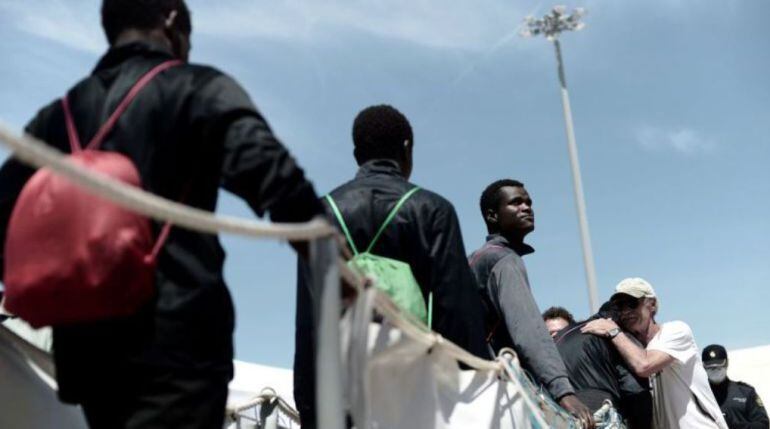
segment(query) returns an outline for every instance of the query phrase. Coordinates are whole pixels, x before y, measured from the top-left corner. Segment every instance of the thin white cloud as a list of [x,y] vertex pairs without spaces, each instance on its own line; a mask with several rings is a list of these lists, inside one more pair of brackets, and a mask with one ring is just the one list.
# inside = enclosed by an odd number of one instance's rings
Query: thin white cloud
[[648,126],[644,126],[636,129],[636,141],[642,148],[653,151],[672,150],[678,153],[687,155],[710,152],[716,148],[716,142],[712,139],[703,136],[695,130],[688,128],[665,129]]
[[98,4],[92,1],[74,0],[63,1],[59,0],[46,0],[26,1],[0,0],[0,11],[4,16],[4,21],[27,33],[76,50],[91,53],[101,53],[105,50],[107,45],[100,27]]
[[[350,36],[357,33],[404,41],[431,48],[460,49],[479,52],[487,51],[518,26],[525,13],[508,2],[492,0],[480,4],[475,2],[422,0],[365,0],[352,2],[344,0],[277,0],[273,1],[231,0],[223,2],[191,0],[187,1],[193,14],[194,32],[198,34],[231,38],[265,38],[307,43],[319,40]],[[74,49],[92,53],[102,53],[107,46],[100,26],[98,2],[83,0],[38,0],[32,1],[0,0],[0,11],[4,16],[4,20],[22,31]]]
[[317,39],[334,38],[339,30],[346,30],[406,41],[431,48],[452,48],[482,51],[487,49],[515,27],[524,15],[518,9],[507,2],[491,1],[480,4],[473,2],[418,0],[367,0],[354,2],[342,0],[320,0],[261,2],[240,0],[227,2],[193,1],[191,5],[196,31],[203,34],[234,37],[262,37],[307,42]]

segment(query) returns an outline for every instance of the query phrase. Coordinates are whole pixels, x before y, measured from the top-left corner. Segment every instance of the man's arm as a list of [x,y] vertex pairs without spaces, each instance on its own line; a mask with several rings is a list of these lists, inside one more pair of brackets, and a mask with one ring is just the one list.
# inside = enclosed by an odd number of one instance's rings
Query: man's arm
[[427,285],[423,285],[433,296],[432,329],[477,356],[488,358],[484,341],[483,313],[480,293],[467,262],[463,240],[457,216],[452,205],[441,197],[440,201],[432,201],[430,223],[425,232],[425,242],[418,251],[422,254],[418,260],[424,267],[428,267]]
[[[623,358],[628,364],[632,371],[639,377],[647,377],[658,372],[669,365],[674,361],[674,357],[664,352],[656,350],[646,350],[642,348],[621,331],[621,333],[611,340]],[[586,324],[581,330],[584,333],[588,333],[605,337],[609,337],[609,331],[620,327],[610,319],[596,319]]]
[[540,312],[529,287],[526,275],[511,261],[509,256],[499,261],[493,268],[490,280],[496,284],[496,290],[491,297],[499,309],[512,340],[516,351],[525,367],[532,371],[537,380],[547,388],[552,397],[557,400],[568,394],[573,394],[574,390],[569,381],[566,368],[556,347],[545,326]]
[[218,144],[221,161],[221,186],[244,200],[259,217],[268,212],[274,222],[305,222],[324,212],[311,183],[305,177],[303,171],[281,142],[277,139],[244,90],[231,78],[222,74],[217,74],[196,91],[190,106],[190,122],[195,130],[200,130],[202,141]]
[[582,421],[585,428],[594,428],[593,414],[575,395],[574,389],[569,381],[567,371],[560,354],[548,332],[529,286],[526,273],[514,264],[510,256],[500,260],[493,269],[490,280],[495,283],[492,299],[501,313],[518,355],[525,367],[531,370],[538,382],[544,385],[550,394],[562,407]]

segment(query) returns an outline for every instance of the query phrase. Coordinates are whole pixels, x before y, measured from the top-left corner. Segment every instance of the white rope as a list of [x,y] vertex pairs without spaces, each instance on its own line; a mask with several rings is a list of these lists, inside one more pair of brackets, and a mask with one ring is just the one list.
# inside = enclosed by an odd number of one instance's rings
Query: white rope
[[[121,206],[161,221],[165,221],[197,231],[210,233],[223,232],[248,236],[254,238],[270,238],[292,240],[310,240],[331,235],[336,231],[325,220],[314,220],[309,222],[286,224],[259,222],[226,216],[215,216],[206,211],[193,208],[162,198],[98,173],[92,172],[66,160],[60,151],[29,136],[17,137],[0,123],[0,141],[12,149],[16,158],[39,168],[46,167],[101,196]],[[375,301],[376,308],[397,327],[414,339],[432,347],[477,370],[501,370],[501,363],[494,361],[489,361],[476,357],[438,334],[416,324],[405,316],[386,295],[378,291]],[[340,275],[350,284],[362,288],[364,283],[362,277],[348,268],[344,262],[339,261]]]
[[409,320],[404,314],[388,296],[377,289],[374,304],[378,311],[384,316],[397,328],[413,339],[428,346],[433,347],[433,350],[444,354],[477,370],[486,371],[500,371],[504,368],[500,362],[487,360],[482,359],[472,354],[450,341],[446,339],[436,332],[429,331],[425,325],[415,323],[415,321]]
[[[500,351],[498,359],[504,360],[503,368],[508,377],[507,378],[512,382],[519,392],[526,392],[526,389],[512,369],[515,362],[518,367],[520,364],[517,355],[511,348],[504,348]],[[530,410],[532,417],[536,420],[538,427],[545,428],[549,426],[544,420],[540,409],[526,393],[522,393],[522,397],[526,405]]]
[[14,135],[4,126],[0,124],[0,140],[12,149],[15,157],[24,162],[40,168],[45,167],[90,190],[94,193],[124,207],[160,221],[169,221],[174,224],[198,231],[210,233],[222,232],[249,236],[253,238],[268,238],[292,240],[310,240],[331,235],[335,231],[327,222],[319,219],[304,223],[274,223],[260,222],[227,216],[215,216],[206,211],[193,208],[162,198],[103,175],[89,171],[67,161],[61,152],[48,145],[28,136],[18,137]]

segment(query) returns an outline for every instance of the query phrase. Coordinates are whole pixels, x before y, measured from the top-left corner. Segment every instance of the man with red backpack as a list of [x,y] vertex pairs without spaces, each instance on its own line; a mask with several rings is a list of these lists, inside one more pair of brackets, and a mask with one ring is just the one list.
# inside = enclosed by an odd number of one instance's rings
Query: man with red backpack
[[[122,154],[135,164],[144,190],[207,211],[214,211],[220,186],[244,199],[259,217],[268,212],[274,222],[306,222],[324,211],[311,185],[283,145],[276,138],[243,89],[231,78],[214,68],[187,63],[191,27],[190,14],[183,0],[103,0],[102,22],[110,47],[91,74],[68,91],[65,98],[42,108],[24,131],[66,153],[78,149],[78,142],[98,141],[99,150]],[[231,299],[222,275],[224,253],[217,236],[172,227],[156,251],[153,296],[131,316],[54,326],[54,356],[61,400],[82,405],[90,427],[222,428],[228,383],[232,376],[234,314]],[[0,238],[5,244],[12,211],[23,188],[35,170],[12,158],[0,168]],[[153,237],[161,236],[162,224],[152,224]],[[5,272],[8,252],[6,248],[2,254]]]

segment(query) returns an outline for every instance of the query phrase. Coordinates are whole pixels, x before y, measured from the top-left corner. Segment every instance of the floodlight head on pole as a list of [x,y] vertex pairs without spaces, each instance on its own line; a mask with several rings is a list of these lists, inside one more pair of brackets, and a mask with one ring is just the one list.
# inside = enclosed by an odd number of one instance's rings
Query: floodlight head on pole
[[556,40],[561,32],[566,31],[578,31],[585,27],[585,24],[579,20],[587,13],[584,8],[575,8],[571,14],[567,15],[566,6],[555,6],[550,13],[544,16],[540,19],[537,19],[532,16],[527,16],[524,21],[525,27],[520,31],[520,35],[524,37],[531,37],[543,34],[550,41]]

